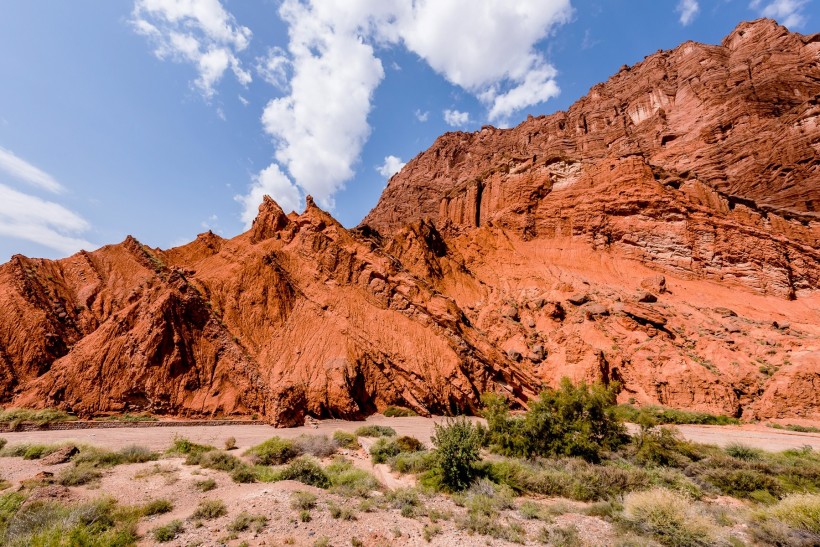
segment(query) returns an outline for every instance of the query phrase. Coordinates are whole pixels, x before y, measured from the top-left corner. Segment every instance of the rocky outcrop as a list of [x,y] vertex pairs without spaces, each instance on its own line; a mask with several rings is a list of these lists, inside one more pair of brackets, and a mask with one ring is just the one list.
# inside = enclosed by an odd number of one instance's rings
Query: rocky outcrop
[[563,378],[621,384],[620,401],[658,404],[751,417],[820,417],[820,367],[820,217],[819,38],[795,34],[766,20],[742,24],[718,46],[687,43],[620,71],[565,112],[528,120],[514,129],[446,134],[392,178],[380,201],[361,226],[348,231],[309,198],[303,214],[287,213],[266,196],[250,231],[228,240],[207,232],[186,245],[168,250],[152,249],[134,239],[53,262],[17,256],[0,267],[0,405],[55,406],[86,417],[120,411],[141,411],[187,417],[252,416],[283,426],[302,424],[307,417],[361,418],[392,404],[411,408],[422,414],[476,411],[482,391],[500,391],[521,407],[544,386]]

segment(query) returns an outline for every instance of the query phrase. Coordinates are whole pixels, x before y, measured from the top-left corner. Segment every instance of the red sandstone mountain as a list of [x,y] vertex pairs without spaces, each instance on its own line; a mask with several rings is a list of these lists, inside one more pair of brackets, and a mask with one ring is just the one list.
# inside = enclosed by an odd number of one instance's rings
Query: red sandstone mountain
[[742,24],[718,46],[687,43],[622,70],[565,112],[528,120],[514,129],[446,134],[392,178],[379,203],[358,229],[347,230],[309,201],[305,213],[287,215],[267,198],[251,230],[228,241],[208,232],[187,245],[166,251],[148,248],[133,239],[54,262],[17,256],[0,268],[0,403],[23,406],[58,406],[85,415],[125,410],[184,415],[261,415],[280,426],[299,423],[305,415],[359,418],[392,403],[435,414],[476,409],[482,391],[503,391],[520,404],[559,377],[622,382],[621,400],[715,411],[749,417],[820,416],[820,48],[820,35],[801,36],[766,20]]

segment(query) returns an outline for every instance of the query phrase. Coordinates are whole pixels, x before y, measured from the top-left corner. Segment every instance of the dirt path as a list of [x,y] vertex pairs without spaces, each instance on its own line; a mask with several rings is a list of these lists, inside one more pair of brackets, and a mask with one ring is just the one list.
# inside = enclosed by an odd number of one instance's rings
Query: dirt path
[[[369,417],[364,423],[338,420],[324,420],[315,427],[307,426],[298,428],[278,429],[262,425],[172,427],[99,429],[62,431],[42,431],[7,433],[0,435],[12,443],[55,443],[70,441],[92,444],[111,449],[116,449],[132,444],[138,444],[156,450],[167,448],[175,436],[183,436],[197,443],[210,444],[221,448],[228,437],[235,437],[239,449],[244,449],[259,443],[273,436],[291,438],[304,434],[331,434],[337,430],[352,431],[365,424],[390,425],[401,435],[414,436],[429,446],[434,422],[443,422],[446,418],[388,418],[378,415]],[[689,425],[679,426],[681,433],[689,440],[723,446],[734,442],[771,451],[777,451],[809,445],[816,450],[820,450],[820,434],[802,433],[773,429],[760,424],[736,426],[703,426]]]

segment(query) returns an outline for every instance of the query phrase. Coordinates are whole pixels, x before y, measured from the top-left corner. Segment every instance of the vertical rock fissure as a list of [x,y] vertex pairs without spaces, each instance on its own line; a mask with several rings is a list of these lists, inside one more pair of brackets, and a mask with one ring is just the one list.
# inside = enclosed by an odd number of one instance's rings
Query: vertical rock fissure
[[475,226],[480,227],[481,203],[483,191],[483,184],[480,180],[477,183],[476,193],[475,214]]

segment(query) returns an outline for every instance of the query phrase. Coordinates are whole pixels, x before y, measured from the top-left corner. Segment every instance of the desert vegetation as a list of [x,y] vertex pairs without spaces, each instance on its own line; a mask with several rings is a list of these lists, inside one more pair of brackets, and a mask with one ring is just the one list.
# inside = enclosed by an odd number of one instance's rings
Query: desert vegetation
[[[285,438],[277,436],[238,450],[236,439],[219,440],[224,449],[178,437],[161,453],[134,444],[114,451],[81,444],[6,443],[0,436],[0,456],[36,465],[45,458],[67,456],[54,475],[20,481],[18,489],[0,476],[0,544],[133,545],[142,537],[158,543],[189,542],[203,534],[218,533],[224,543],[266,536],[281,542],[334,545],[366,543],[362,530],[377,529],[386,542],[412,544],[470,538],[469,544],[496,540],[510,543],[578,546],[595,544],[684,546],[721,545],[814,545],[820,542],[820,456],[808,447],[773,453],[736,443],[720,448],[686,441],[673,424],[702,418],[681,417],[661,409],[626,409],[615,404],[615,386],[564,383],[557,389],[544,391],[525,412],[511,412],[507,400],[497,395],[484,395],[484,421],[455,416],[435,425],[430,439],[398,435],[391,427],[369,424],[351,432]],[[146,499],[114,500],[100,490],[107,478],[127,468],[134,480],[155,480],[171,487]],[[285,485],[244,506],[226,502],[227,490],[275,488],[281,480],[302,483],[301,490]],[[51,485],[87,491],[83,498],[41,498],[41,490]],[[632,435],[627,435],[626,418],[639,424]],[[390,469],[393,481],[385,482],[378,469]],[[292,530],[313,530],[314,536],[295,536]],[[342,531],[332,538],[319,532],[329,528]],[[189,501],[179,502],[178,492],[185,492]]]

